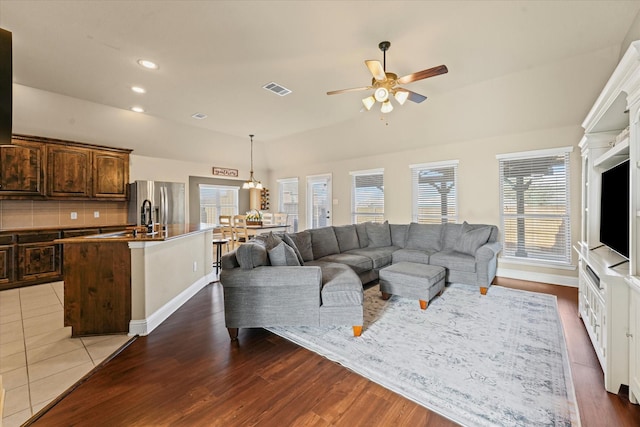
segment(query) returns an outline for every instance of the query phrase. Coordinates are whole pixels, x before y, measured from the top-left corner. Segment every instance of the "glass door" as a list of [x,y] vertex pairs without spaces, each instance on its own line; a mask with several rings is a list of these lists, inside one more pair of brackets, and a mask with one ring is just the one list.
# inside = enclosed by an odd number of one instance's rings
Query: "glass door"
[[331,173],[324,175],[307,176],[307,223],[310,228],[318,228],[332,225],[331,216],[332,205],[331,182]]

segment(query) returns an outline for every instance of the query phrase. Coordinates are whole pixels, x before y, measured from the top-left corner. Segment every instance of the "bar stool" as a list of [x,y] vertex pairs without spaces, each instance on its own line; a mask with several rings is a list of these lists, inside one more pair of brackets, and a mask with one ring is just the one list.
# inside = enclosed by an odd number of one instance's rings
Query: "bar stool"
[[215,267],[216,279],[214,282],[219,281],[218,274],[221,267],[222,245],[228,245],[230,239],[226,238],[222,238],[220,239],[213,239],[212,242],[216,247],[215,252],[215,260],[213,266]]

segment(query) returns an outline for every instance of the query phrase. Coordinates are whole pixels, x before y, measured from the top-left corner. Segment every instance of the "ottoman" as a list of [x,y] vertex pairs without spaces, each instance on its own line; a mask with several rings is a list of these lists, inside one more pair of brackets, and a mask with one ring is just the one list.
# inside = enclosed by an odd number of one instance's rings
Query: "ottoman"
[[408,262],[400,262],[384,268],[379,271],[379,281],[382,298],[386,300],[393,294],[399,296],[418,299],[422,310],[426,309],[429,301],[438,294],[443,292],[445,285],[445,270],[443,267],[418,263]]

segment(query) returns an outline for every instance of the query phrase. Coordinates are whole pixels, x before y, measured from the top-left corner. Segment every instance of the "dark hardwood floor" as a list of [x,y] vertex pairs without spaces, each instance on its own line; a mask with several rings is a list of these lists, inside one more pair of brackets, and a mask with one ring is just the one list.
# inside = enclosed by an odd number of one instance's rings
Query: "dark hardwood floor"
[[[452,422],[334,363],[262,329],[242,329],[237,343],[231,342],[225,328],[221,285],[217,283],[203,289],[147,337],[139,337],[114,358],[100,367],[62,399],[35,416],[27,424],[38,426],[300,426],[455,426]],[[603,375],[583,325],[577,314],[577,289],[530,282],[497,279],[499,285],[556,295],[565,331],[578,403],[583,427],[623,426],[640,427],[640,406],[630,404],[626,396],[607,393],[603,385]]]

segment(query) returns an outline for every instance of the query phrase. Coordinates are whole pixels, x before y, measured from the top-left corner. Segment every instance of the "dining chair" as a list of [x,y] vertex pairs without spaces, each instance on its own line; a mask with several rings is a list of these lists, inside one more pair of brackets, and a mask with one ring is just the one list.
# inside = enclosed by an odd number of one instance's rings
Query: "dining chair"
[[273,214],[273,223],[277,225],[286,225],[287,223],[288,214],[286,213],[277,213]]
[[219,215],[219,225],[222,235],[222,239],[229,239],[229,243],[227,245],[227,251],[235,249],[235,244],[236,240],[232,222],[232,215]]
[[232,222],[233,230],[235,238],[235,243],[240,244],[249,241],[249,237],[246,220],[246,215],[235,215]]
[[274,216],[272,213],[266,212],[264,213],[262,213],[262,221],[263,225],[270,225],[274,224]]

